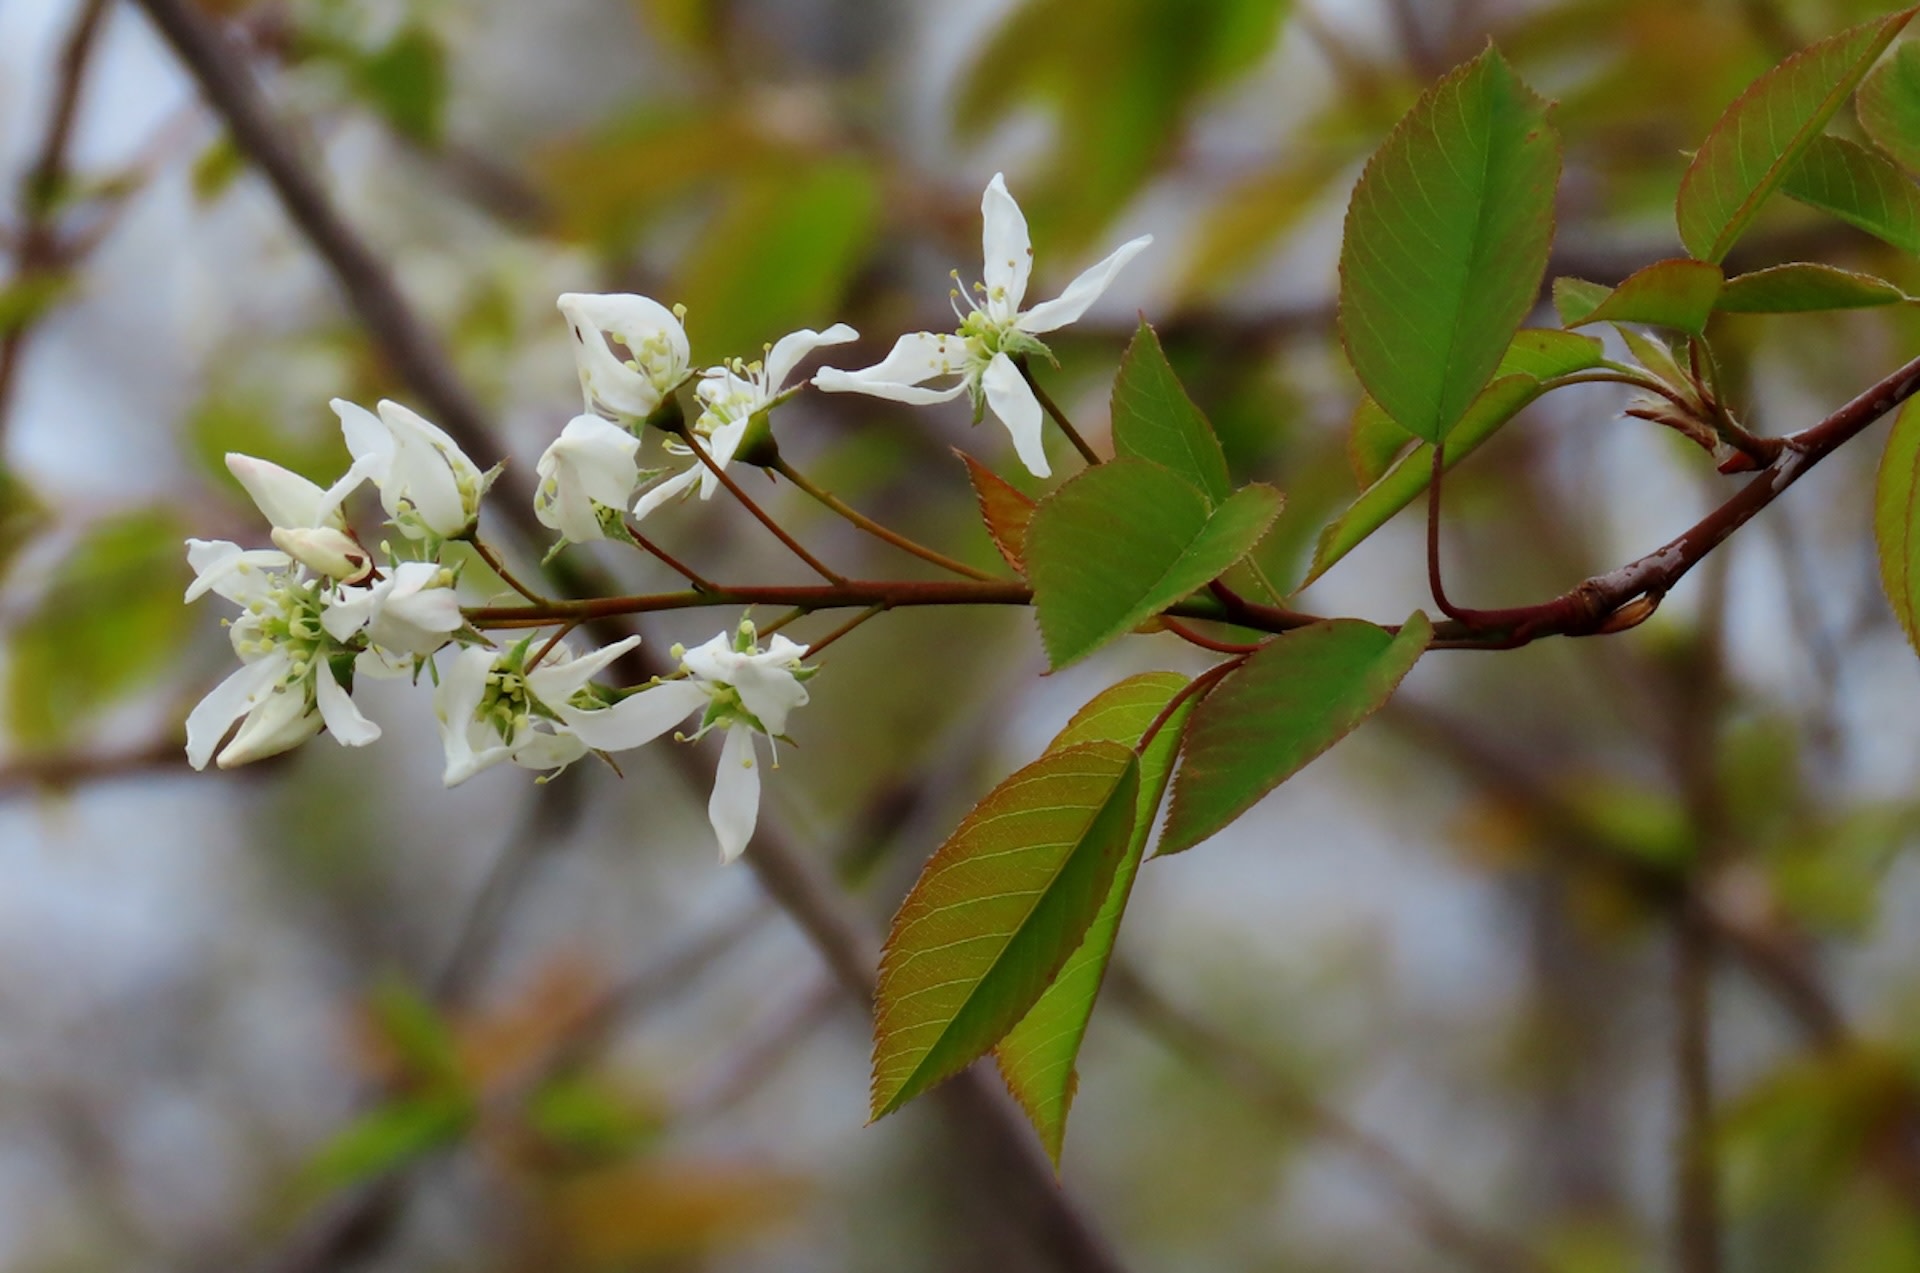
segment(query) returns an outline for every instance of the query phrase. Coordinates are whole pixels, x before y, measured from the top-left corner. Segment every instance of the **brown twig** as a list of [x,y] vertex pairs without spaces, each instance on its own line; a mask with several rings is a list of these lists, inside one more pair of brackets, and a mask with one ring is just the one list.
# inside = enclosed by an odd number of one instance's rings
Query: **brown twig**
[[1024,358],[1015,359],[1016,366],[1045,412],[1061,430],[1089,466],[1099,466],[1102,462],[1101,458],[1073,425],[1064,412],[1033,375]]
[[783,458],[777,458],[767,466],[773,471],[785,477],[799,489],[858,528],[914,556],[954,573],[977,580],[991,580],[995,576],[947,556],[889,528],[860,513],[795,470]]
[[620,523],[626,535],[635,545],[654,557],[687,580],[696,590],[710,592],[718,590],[715,585],[654,543],[634,526],[623,518]]
[[844,578],[816,558],[747,494],[706,449],[692,430],[688,429],[681,434],[682,440],[698,460],[737,501],[787,548],[818,574],[833,583],[843,582]]

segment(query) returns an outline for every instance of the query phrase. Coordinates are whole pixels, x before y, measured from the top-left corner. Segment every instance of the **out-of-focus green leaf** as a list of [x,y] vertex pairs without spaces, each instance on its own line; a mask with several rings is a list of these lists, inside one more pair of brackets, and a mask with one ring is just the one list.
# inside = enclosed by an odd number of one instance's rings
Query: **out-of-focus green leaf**
[[48,522],[46,506],[28,485],[9,468],[0,464],[0,581],[4,579],[17,554]]
[[933,856],[896,914],[882,956],[876,1000],[871,1111],[879,1118],[986,1052],[1029,1011],[1079,944],[1103,904],[1130,840],[1139,788],[1139,764],[1131,749],[1111,742],[1090,742],[1050,752],[1013,775],[982,800]]
[[459,1087],[466,1081],[453,1034],[441,1012],[404,981],[388,976],[375,985],[369,1001],[369,1011],[382,1039],[391,1047],[412,1077],[438,1086]]
[[1022,194],[1023,202],[1053,240],[1082,245],[1128,200],[1179,136],[1200,94],[1250,68],[1269,49],[1288,6],[1285,0],[1106,0],[1095,6],[1076,0],[1024,0],[992,34],[962,81],[954,109],[955,127],[969,139],[1037,100],[1058,114],[1057,141],[1043,166],[1044,183]]
[[1705,139],[1683,179],[1676,207],[1680,236],[1689,253],[1699,260],[1719,263],[1752,222],[1762,204],[1787,175],[1914,12],[1910,9],[1862,24],[1802,50],[1759,78],[1727,109]]
[[774,147],[741,109],[700,110],[653,104],[582,137],[557,144],[542,153],[533,165],[553,205],[559,232],[570,238],[587,241],[609,251],[624,250],[643,222],[704,184],[720,184],[729,174],[769,172],[778,158]]
[[56,570],[52,586],[11,634],[6,706],[8,728],[23,744],[44,746],[71,740],[97,710],[146,685],[171,664],[194,626],[194,616],[180,601],[189,576],[182,547],[185,532],[174,513],[160,509],[143,509],[110,518],[90,528]]
[[1190,482],[1206,496],[1210,507],[1226,502],[1231,492],[1225,456],[1208,420],[1192,402],[1167,360],[1154,329],[1143,321],[1123,356],[1112,392],[1111,407],[1113,437],[1117,454],[1155,463]]
[[439,1092],[397,1099],[357,1118],[327,1141],[305,1166],[301,1181],[309,1193],[321,1194],[373,1179],[460,1139],[474,1114],[467,1101]]
[[637,5],[651,29],[682,49],[704,55],[713,54],[724,25],[720,5],[713,0],[638,0]]
[[586,1076],[570,1075],[544,1085],[527,1101],[526,1116],[533,1129],[548,1139],[571,1150],[596,1156],[625,1154],[653,1136],[661,1128],[659,1119],[617,1090]]
[[1657,262],[1634,273],[1585,312],[1579,312],[1588,296],[1569,287],[1564,294],[1556,287],[1556,301],[1565,327],[1573,328],[1601,321],[1650,324],[1702,336],[1724,282],[1718,265],[1686,258]]
[[966,465],[989,536],[1005,561],[1018,572],[1025,574],[1025,540],[1035,506],[1035,502],[966,453],[955,451]]
[[1739,1213],[1778,1199],[1818,1197],[1850,1176],[1873,1151],[1876,1139],[1909,1098],[1911,1079],[1899,1057],[1861,1045],[1826,1049],[1810,1058],[1790,1062],[1741,1095],[1724,1111],[1716,1139],[1726,1174],[1728,1205]]
[[23,274],[0,287],[0,337],[33,323],[62,300],[73,285],[72,275],[64,271],[35,271]]
[[274,462],[326,487],[348,467],[349,459],[333,416],[322,407],[314,416],[314,428],[302,431],[283,424],[279,409],[263,395],[216,388],[193,407],[184,423],[187,444],[202,470],[223,489],[234,489],[223,459],[228,452],[239,452]]
[[1431,442],[1446,437],[1490,380],[1537,294],[1553,232],[1553,200],[1560,167],[1559,143],[1546,103],[1523,84],[1492,48],[1430,89],[1386,139],[1363,173],[1351,199],[1340,260],[1340,332],[1350,360],[1368,394],[1412,435]]
[[1182,755],[1165,828],[1155,855],[1178,853],[1214,835],[1382,707],[1432,640],[1432,629],[1424,614],[1415,612],[1397,634],[1358,620],[1330,620],[1275,637],[1206,695],[1193,714],[1182,743]]
[[[1399,460],[1319,534],[1307,576],[1298,586],[1304,589],[1425,491],[1431,479],[1433,447],[1421,442]],[[1443,461],[1449,472],[1544,391],[1541,382],[1527,375],[1504,376],[1489,384],[1448,438]]]
[[1350,148],[1289,136],[1289,147],[1304,147],[1259,170],[1223,193],[1207,214],[1198,231],[1185,278],[1185,287],[1197,291],[1238,283],[1248,267],[1274,243],[1299,223],[1329,191],[1361,150],[1357,143]]
[[1729,280],[1715,305],[1720,311],[1739,313],[1792,313],[1878,307],[1911,299],[1894,284],[1874,276],[1818,263],[1791,263],[1746,273]]
[[1920,193],[1910,178],[1882,154],[1841,138],[1824,136],[1814,139],[1785,179],[1784,191],[1795,200],[1828,213],[1909,253],[1920,254]]
[[1039,627],[1052,667],[1063,667],[1199,589],[1237,563],[1268,530],[1284,502],[1277,491],[1260,484],[1243,488],[1214,510],[1197,488],[1165,469],[1142,460],[1120,459],[1085,471],[1057,490],[1035,510],[1026,541],[1025,553]]
[[[1182,703],[1140,755],[1139,791],[1130,839],[1102,906],[1077,948],[1036,1003],[995,1048],[997,1062],[1008,1087],[1027,1114],[1057,1168],[1068,1115],[1077,1084],[1075,1061],[1111,955],[1118,929],[1168,778],[1190,703]],[[1176,673],[1158,672],[1134,676],[1109,688],[1083,707],[1049,746],[1050,751],[1089,742],[1109,741],[1133,748],[1189,679]]]
[[214,202],[227,192],[237,178],[246,170],[247,160],[228,134],[223,133],[206,146],[194,160],[190,174],[190,185],[196,199],[203,204]]
[[1904,42],[1861,83],[1856,99],[1856,116],[1869,138],[1910,172],[1920,173],[1920,42]]
[[699,348],[718,356],[758,357],[764,345],[802,327],[824,328],[835,318],[840,302],[872,236],[879,210],[879,187],[873,172],[862,162],[848,160],[820,164],[807,169],[767,173],[744,181],[717,223],[709,227],[681,274],[679,294],[689,308],[688,325]]
[[1874,527],[1882,585],[1895,616],[1911,644],[1920,650],[1920,400],[1910,398],[1902,407],[1890,431],[1878,472],[1875,496]]
[[401,29],[385,46],[356,60],[352,68],[355,88],[398,134],[424,145],[436,145],[441,137],[449,80],[445,50],[438,36],[421,25],[410,25]]

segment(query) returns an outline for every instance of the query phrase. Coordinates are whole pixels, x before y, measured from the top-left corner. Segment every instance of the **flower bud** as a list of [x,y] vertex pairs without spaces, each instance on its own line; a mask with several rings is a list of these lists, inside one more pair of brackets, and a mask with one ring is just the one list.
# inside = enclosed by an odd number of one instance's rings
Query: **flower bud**
[[290,557],[320,574],[343,583],[358,583],[370,575],[373,567],[369,554],[359,543],[343,532],[330,528],[293,528],[275,527],[271,533],[272,542]]

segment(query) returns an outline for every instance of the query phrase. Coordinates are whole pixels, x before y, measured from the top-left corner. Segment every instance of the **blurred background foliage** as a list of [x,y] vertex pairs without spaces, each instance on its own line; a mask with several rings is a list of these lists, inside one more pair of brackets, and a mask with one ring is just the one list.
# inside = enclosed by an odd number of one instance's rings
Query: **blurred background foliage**
[[[0,779],[0,1269],[1018,1269],[1051,1267],[996,1223],[993,1191],[924,1108],[863,1128],[864,1021],[745,872],[714,870],[698,792],[653,755],[537,787],[515,772],[445,792],[423,693],[373,699],[389,737],[365,753],[321,743],[239,775],[188,775],[178,721],[229,657],[211,616],[181,607],[181,536],[262,538],[219,457],[240,448],[325,480],[346,462],[326,399],[410,395],[299,235],[134,6],[85,0],[0,4],[0,247],[0,615],[6,748]],[[1730,1270],[1905,1273],[1920,1266],[1920,876],[1914,865],[1920,673],[1877,593],[1867,527],[1872,443],[1843,453],[1730,545],[1630,636],[1427,660],[1390,712],[1210,846],[1144,872],[1087,1050],[1064,1178],[1132,1268],[1620,1272],[1670,1266],[1681,1144],[1715,1164]],[[1568,151],[1553,272],[1609,282],[1678,249],[1670,209],[1687,154],[1748,80],[1796,47],[1885,9],[1859,0],[1000,0],[972,5],[821,0],[202,0],[200,11],[244,51],[309,162],[435,327],[497,424],[502,456],[528,467],[577,401],[557,292],[627,289],[686,304],[698,361],[749,354],[791,328],[851,321],[864,335],[842,366],[877,360],[897,332],[946,324],[950,270],[975,277],[979,189],[1001,169],[1033,220],[1039,296],[1129,234],[1158,240],[1096,312],[1057,339],[1053,392],[1102,441],[1107,384],[1137,307],[1151,317],[1242,480],[1274,481],[1290,498],[1262,565],[1297,580],[1316,531],[1355,494],[1345,428],[1357,397],[1331,324],[1340,214],[1363,159],[1427,82],[1492,39],[1558,107]],[[1200,666],[1165,635],[1048,679],[1026,614],[907,612],[864,627],[830,654],[772,784],[772,820],[878,923],[964,809],[1104,685],[1135,669]],[[1724,480],[1595,386],[1539,403],[1447,483],[1455,591],[1477,605],[1537,599],[1655,545],[1720,497]],[[950,413],[812,396],[781,413],[787,454],[854,505],[985,566],[995,563],[954,445],[1029,488],[998,430]],[[1797,428],[1910,355],[1920,323],[1906,307],[1808,319],[1724,316],[1712,334],[1747,418],[1764,432]],[[1310,590],[1313,608],[1394,620],[1424,600],[1418,529],[1402,518]],[[1920,286],[1915,264],[1861,233],[1777,200],[1732,267],[1817,258]],[[709,577],[772,582],[793,566],[720,500],[663,514],[660,534]],[[830,558],[870,576],[917,569],[777,487],[767,504]],[[1675,1040],[1711,1026],[1712,1121],[1687,1132]],[[1675,984],[1675,949],[1699,939],[1712,963],[1709,1002]],[[678,614],[648,627],[650,642],[706,638],[716,617]],[[635,589],[665,586],[652,563],[604,556]]]

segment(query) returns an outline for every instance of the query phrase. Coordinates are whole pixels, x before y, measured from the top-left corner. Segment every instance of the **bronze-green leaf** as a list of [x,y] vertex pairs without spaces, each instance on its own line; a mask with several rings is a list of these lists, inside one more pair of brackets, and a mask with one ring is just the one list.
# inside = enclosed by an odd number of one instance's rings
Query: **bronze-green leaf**
[[1876,307],[1899,303],[1911,299],[1896,285],[1878,277],[1823,264],[1802,262],[1780,265],[1751,272],[1729,279],[1716,304],[1722,312],[1751,313],[1793,313]]
[[1920,194],[1911,178],[1884,155],[1839,137],[1824,136],[1814,139],[1786,179],[1783,189],[1794,200],[1828,213],[1908,253],[1920,255]]
[[1340,260],[1339,330],[1350,360],[1366,392],[1409,433],[1430,442],[1446,437],[1486,386],[1539,291],[1552,236],[1554,194],[1560,168],[1559,139],[1551,124],[1549,105],[1524,85],[1491,47],[1428,90],[1388,136],[1363,173],[1350,202]]
[[1874,508],[1874,526],[1883,588],[1894,613],[1911,644],[1920,651],[1920,400],[1909,399],[1897,416],[1888,437],[1877,477]]
[[1112,742],[1090,742],[1048,753],[1010,777],[981,801],[933,856],[896,914],[883,953],[876,997],[871,1109],[877,1119],[984,1054],[1032,1007],[1079,944],[1104,902],[1131,837],[1139,788],[1139,762],[1131,749]]
[[1231,490],[1226,459],[1210,423],[1188,396],[1168,361],[1153,328],[1142,321],[1120,364],[1111,396],[1112,433],[1117,454],[1153,462],[1179,475],[1200,490],[1214,507],[1228,500]]
[[[996,1047],[995,1054],[1004,1080],[1036,1129],[1050,1157],[1058,1165],[1068,1113],[1076,1090],[1075,1063],[1157,810],[1165,790],[1185,718],[1191,702],[1178,706],[1140,755],[1140,782],[1132,834],[1105,900],[1082,941],[1037,1002]],[[1050,750],[1101,740],[1133,747],[1189,680],[1178,673],[1154,672],[1134,676],[1109,688],[1083,707],[1050,745]]]
[[1396,633],[1358,620],[1328,620],[1272,639],[1209,694],[1194,712],[1185,735],[1167,821],[1157,854],[1181,852],[1217,833],[1383,706],[1433,638],[1427,617],[1417,612]]
[[1851,28],[1795,54],[1763,75],[1726,109],[1706,138],[1683,179],[1676,204],[1681,240],[1695,259],[1718,263],[1750,225],[1762,204],[1782,181],[1899,31],[1907,24],[1916,10],[1908,9]]
[[1724,282],[1722,272],[1716,264],[1682,258],[1657,262],[1632,274],[1585,312],[1571,312],[1564,302],[1560,310],[1564,325],[1571,328],[1603,321],[1641,323],[1702,335]]
[[966,453],[956,449],[955,453],[966,465],[986,529],[996,548],[1011,567],[1024,574],[1025,539],[1035,506],[1034,501]]
[[1901,43],[1862,83],[1856,97],[1856,115],[1866,135],[1910,172],[1920,173],[1920,43],[1909,41]]

